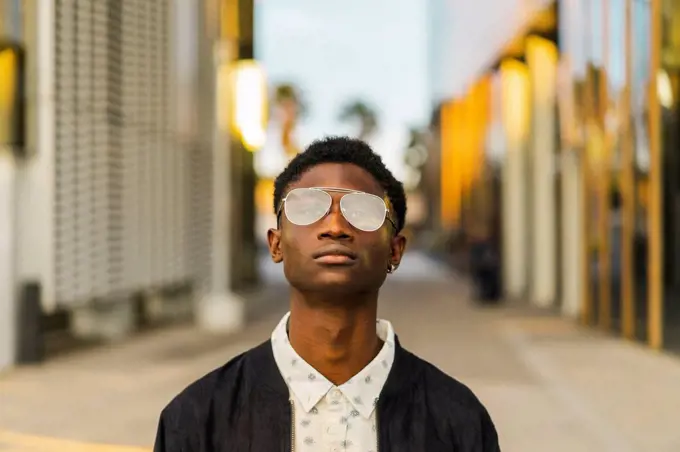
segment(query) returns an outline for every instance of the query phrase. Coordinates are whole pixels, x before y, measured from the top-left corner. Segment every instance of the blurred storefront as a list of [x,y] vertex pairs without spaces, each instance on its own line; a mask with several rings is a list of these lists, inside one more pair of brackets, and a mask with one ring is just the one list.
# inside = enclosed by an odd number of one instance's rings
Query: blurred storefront
[[443,229],[457,231],[462,254],[469,253],[473,273],[477,254],[484,255],[484,266],[495,261],[496,284],[503,280],[506,295],[515,298],[532,297],[539,305],[550,305],[556,296],[556,225],[554,169],[556,144],[554,140],[556,123],[555,104],[555,86],[549,82],[556,71],[557,52],[555,41],[557,13],[554,5],[546,7],[545,2],[533,2],[533,7],[520,8],[524,14],[511,16],[512,27],[502,27],[513,33],[495,41],[505,43],[498,49],[485,49],[494,52],[493,57],[476,55],[475,59],[491,62],[485,71],[468,85],[463,94],[444,103],[440,117],[441,141],[441,186],[440,221]]
[[[507,297],[527,299],[536,306],[556,308],[588,325],[648,343],[652,347],[680,348],[680,197],[680,14],[680,0],[563,0],[533,14],[523,31],[511,40],[496,62],[463,95],[447,103],[441,111],[442,146],[441,225],[467,230],[469,235],[493,236],[488,204],[500,219],[498,249],[502,259],[504,292]],[[501,179],[497,196],[475,197],[473,188],[491,193],[494,179]],[[464,217],[486,218],[488,227],[466,225]]]
[[[234,291],[251,288],[257,280],[256,244],[253,236],[255,176],[252,159],[261,137],[262,118],[252,115],[266,110],[261,72],[253,59],[253,0],[121,0],[105,2],[34,0],[0,0],[0,184],[0,369],[14,363],[41,360],[50,346],[46,330],[63,329],[77,339],[116,340],[149,323],[162,323],[179,317],[193,318],[205,328],[225,331],[239,328],[244,322],[244,304]],[[25,71],[15,71],[17,61],[24,62]]]
[[[573,20],[563,23],[562,36],[572,45],[563,49],[563,60],[572,62],[566,85],[572,87],[570,99],[560,99],[560,114],[566,118],[561,142],[563,149],[574,149],[581,160],[582,181],[581,211],[585,213],[582,223],[582,289],[580,315],[583,323],[647,343],[654,348],[678,348],[680,320],[678,313],[679,266],[680,262],[676,238],[680,216],[677,208],[678,128],[678,60],[677,26],[680,2],[673,0],[601,0],[586,2],[569,2],[564,5]],[[580,57],[572,50],[578,46],[586,50]]]

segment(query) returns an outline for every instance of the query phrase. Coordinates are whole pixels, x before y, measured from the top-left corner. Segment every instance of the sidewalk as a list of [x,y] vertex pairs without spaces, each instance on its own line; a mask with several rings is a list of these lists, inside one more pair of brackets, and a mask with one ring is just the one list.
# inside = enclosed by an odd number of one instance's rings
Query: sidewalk
[[[487,406],[498,428],[503,452],[676,452],[680,450],[680,430],[677,425],[680,408],[680,359],[651,352],[643,347],[581,329],[570,321],[510,307],[481,309],[469,301],[467,283],[421,255],[411,254],[389,281],[382,294],[381,316],[391,320],[404,345],[470,386]],[[66,443],[34,436],[89,443],[149,447],[153,441],[158,413],[168,400],[191,381],[267,337],[284,310],[286,300],[282,299],[277,312],[258,320],[241,333],[230,337],[211,336],[188,327],[157,332],[122,344],[62,358],[38,368],[22,368],[0,378],[0,452],[75,450],[118,452],[140,450],[123,448],[100,449],[88,443],[77,450],[76,443]],[[268,268],[275,280],[278,269]]]

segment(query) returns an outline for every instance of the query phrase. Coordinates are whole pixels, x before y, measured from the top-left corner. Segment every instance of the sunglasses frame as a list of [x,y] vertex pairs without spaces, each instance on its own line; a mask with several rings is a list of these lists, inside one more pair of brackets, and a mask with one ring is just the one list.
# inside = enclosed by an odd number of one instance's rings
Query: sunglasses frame
[[[380,229],[386,220],[391,224],[396,231],[398,230],[397,226],[390,216],[389,203],[385,199],[373,194],[357,190],[333,187],[300,187],[289,191],[281,201],[276,213],[277,219],[277,227],[280,226],[279,221],[281,213],[285,210],[286,201],[291,192],[302,189],[307,190],[317,190],[326,193],[331,199],[331,203],[325,213],[317,220],[308,225],[311,225],[327,216],[333,204],[333,199],[329,192],[343,193],[343,197],[347,194],[362,194],[374,197],[380,199],[383,203],[385,207],[385,216],[380,226],[376,229],[367,231],[356,227],[342,214],[346,221],[353,227],[364,232],[374,232]],[[339,203],[342,199],[341,196]]]

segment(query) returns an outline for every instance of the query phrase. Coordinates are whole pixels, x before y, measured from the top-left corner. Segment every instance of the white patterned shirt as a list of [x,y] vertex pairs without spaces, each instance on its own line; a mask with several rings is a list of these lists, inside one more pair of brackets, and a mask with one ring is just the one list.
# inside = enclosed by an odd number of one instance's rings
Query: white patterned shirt
[[336,386],[301,358],[289,343],[287,327],[290,312],[282,318],[271,337],[274,357],[278,367],[289,388],[293,411],[292,416],[293,448],[294,452],[315,451],[337,452],[342,451],[375,452],[377,447],[376,403],[394,361],[394,333],[392,325],[388,321],[378,320],[376,330],[378,335],[384,344],[377,356],[361,371],[344,384]]

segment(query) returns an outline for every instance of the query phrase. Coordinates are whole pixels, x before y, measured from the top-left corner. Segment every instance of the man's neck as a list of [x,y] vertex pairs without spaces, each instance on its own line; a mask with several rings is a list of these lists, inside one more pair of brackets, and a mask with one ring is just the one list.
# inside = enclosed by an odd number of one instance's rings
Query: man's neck
[[374,359],[383,343],[378,337],[376,331],[377,305],[377,293],[361,303],[354,303],[350,306],[331,303],[311,303],[299,294],[294,293],[291,300],[291,313],[289,327],[289,336],[291,345],[299,355],[303,359],[333,383],[337,385],[343,384],[359,372]]

